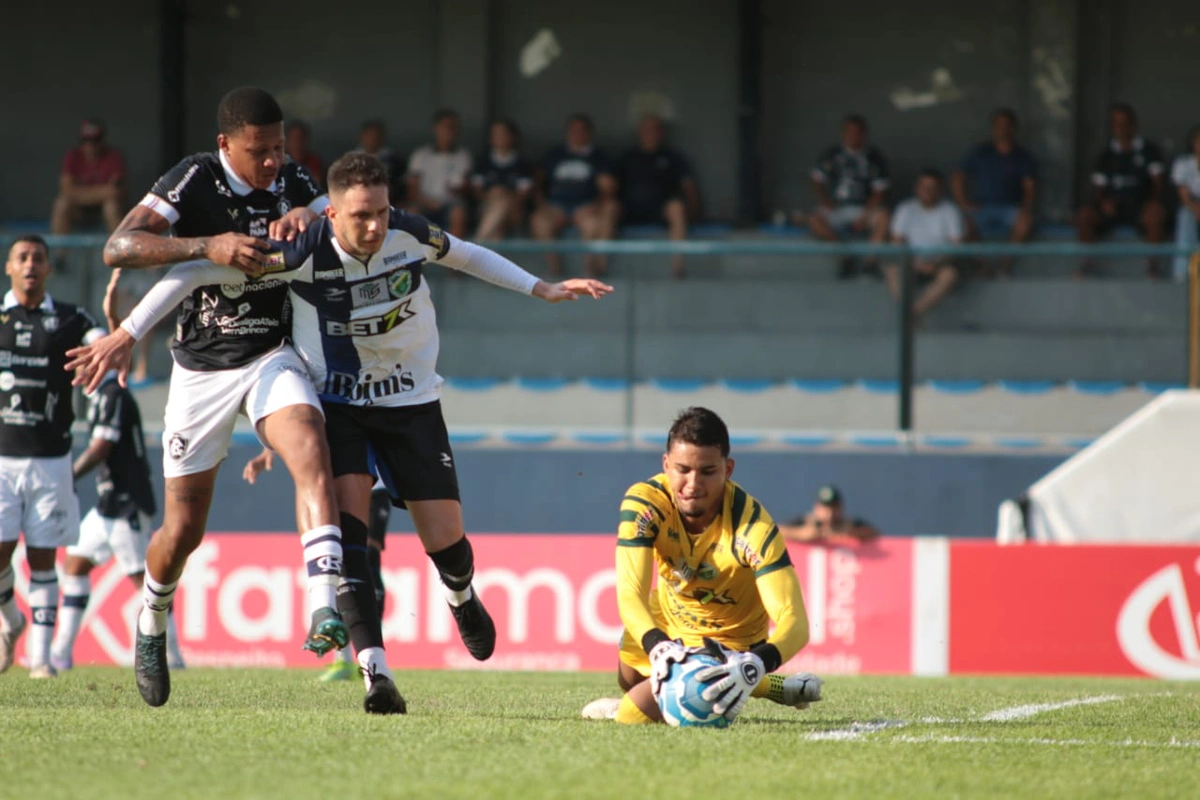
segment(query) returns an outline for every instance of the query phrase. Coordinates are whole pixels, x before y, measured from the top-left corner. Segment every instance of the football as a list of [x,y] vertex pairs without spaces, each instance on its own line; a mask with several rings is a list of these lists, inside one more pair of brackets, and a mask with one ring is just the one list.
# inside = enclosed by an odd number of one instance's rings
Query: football
[[681,663],[672,665],[669,675],[662,684],[658,699],[659,708],[666,723],[674,727],[704,727],[723,728],[729,726],[729,721],[723,716],[714,712],[711,703],[702,698],[701,693],[707,685],[696,676],[709,667],[722,665],[721,660],[708,653],[692,653]]

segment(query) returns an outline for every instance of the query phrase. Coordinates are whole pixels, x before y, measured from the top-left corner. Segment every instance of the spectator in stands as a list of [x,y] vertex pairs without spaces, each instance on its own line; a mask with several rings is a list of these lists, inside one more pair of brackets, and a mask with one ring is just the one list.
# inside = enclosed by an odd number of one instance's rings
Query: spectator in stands
[[[1034,207],[1037,185],[1037,162],[1033,155],[1016,141],[1019,117],[1009,108],[1000,108],[993,112],[991,119],[991,141],[977,145],[970,151],[952,177],[953,196],[965,219],[967,238],[971,240],[1007,238],[1011,243],[1024,243],[1030,238],[1034,225]],[[1001,275],[1007,275],[1012,263],[1011,257],[1002,260],[999,266]]]
[[[1166,211],[1162,201],[1165,168],[1163,155],[1158,146],[1139,135],[1137,115],[1133,107],[1125,103],[1117,103],[1110,110],[1111,142],[1096,158],[1092,179],[1094,193],[1091,201],[1080,210],[1077,217],[1078,236],[1081,242],[1090,243],[1120,224],[1136,228],[1144,240],[1151,243],[1164,242],[1166,232]],[[1150,258],[1147,265],[1147,274],[1154,279],[1159,275],[1157,260]],[[1077,275],[1082,277],[1094,271],[1090,260],[1084,260]]]
[[434,140],[432,145],[424,145],[413,152],[408,162],[407,185],[410,210],[427,218],[459,238],[466,238],[468,221],[465,194],[472,166],[472,158],[468,150],[458,144],[460,125],[458,114],[450,109],[440,109],[434,114],[433,123]]
[[305,122],[299,121],[292,121],[286,126],[285,135],[285,149],[288,156],[295,162],[306,168],[322,189],[325,185],[325,166],[319,155],[311,149],[311,130]]
[[386,127],[381,119],[372,119],[363,123],[360,130],[359,150],[375,156],[382,161],[388,172],[390,201],[394,205],[401,205],[405,196],[405,187],[402,179],[404,172],[401,160],[386,143],[387,136]]
[[[812,184],[818,203],[817,209],[810,215],[798,215],[797,224],[806,222],[814,235],[822,241],[835,242],[848,237],[868,237],[872,243],[882,243],[887,239],[889,221],[886,194],[890,184],[888,165],[882,153],[868,143],[868,127],[866,119],[858,114],[850,114],[843,120],[840,144],[832,147],[821,156],[811,173]],[[848,257],[841,260],[840,277],[849,278],[855,274],[855,260]],[[864,266],[873,271],[875,259],[868,259]]]
[[827,485],[820,488],[815,502],[810,512],[778,527],[786,540],[800,542],[838,545],[845,544],[868,543],[878,538],[880,534],[877,529],[861,518],[850,518],[845,515],[843,495],[836,486]]
[[119,150],[107,144],[104,124],[98,120],[86,120],[81,127],[79,144],[64,155],[60,175],[60,188],[52,209],[51,229],[54,234],[67,234],[77,221],[81,212],[88,209],[99,209],[108,232],[112,232],[120,223],[126,210],[125,182],[126,176],[125,159]]
[[512,121],[499,120],[492,123],[489,132],[489,149],[477,160],[472,178],[472,188],[480,209],[479,225],[475,237],[476,241],[492,241],[503,238],[509,231],[524,224],[534,185],[532,163],[519,152],[519,130]]
[[[1189,247],[1194,253],[1200,243],[1200,163],[1200,126],[1190,132],[1188,138],[1188,152],[1177,157],[1172,166],[1171,179],[1179,195],[1180,205],[1177,213],[1176,230],[1176,241],[1179,245]],[[1176,256],[1173,267],[1173,276],[1178,281],[1186,280],[1188,273],[1188,256]]]
[[[928,168],[920,173],[916,184],[915,197],[905,201],[897,207],[891,221],[891,237],[893,242],[918,247],[957,244],[963,240],[964,233],[962,216],[956,206],[944,198],[944,178],[939,170]],[[913,313],[917,321],[947,295],[958,280],[958,271],[950,257],[941,255],[915,255],[912,259],[912,267],[917,278],[928,283],[913,305]],[[901,280],[900,266],[893,264],[886,268],[885,275],[891,294],[898,300],[900,296]]]
[[[620,186],[622,218],[625,225],[667,225],[669,239],[678,241],[686,238],[688,223],[697,219],[699,211],[699,193],[688,162],[682,154],[667,145],[665,124],[659,116],[646,115],[638,126],[638,146],[627,151],[618,164],[616,175]],[[684,272],[682,254],[672,256],[672,275],[682,279]]]
[[[609,160],[593,141],[594,128],[591,118],[585,114],[575,112],[567,120],[565,143],[557,146],[547,153],[541,164],[539,204],[531,219],[532,234],[539,240],[554,240],[570,224],[574,224],[585,241],[607,240],[614,236],[619,209],[616,198],[617,186]],[[590,253],[585,256],[585,270],[589,276],[601,275],[606,270],[605,256]],[[556,253],[549,253],[547,257],[550,273],[556,276],[562,273],[561,257]]]

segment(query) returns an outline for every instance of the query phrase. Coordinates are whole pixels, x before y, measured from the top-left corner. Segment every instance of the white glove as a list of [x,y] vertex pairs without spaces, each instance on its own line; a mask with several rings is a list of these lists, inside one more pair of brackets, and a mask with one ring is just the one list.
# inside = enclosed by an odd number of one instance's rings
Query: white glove
[[701,693],[703,699],[713,704],[713,711],[731,721],[736,718],[750,697],[753,691],[766,675],[765,667],[761,659],[752,653],[742,653],[723,649],[726,662],[719,666],[711,667],[696,674],[696,679],[709,684]]
[[652,692],[657,700],[659,696],[661,684],[668,678],[672,664],[680,664],[687,658],[691,651],[679,642],[675,640],[665,640],[654,646],[648,655],[651,667],[650,679]]

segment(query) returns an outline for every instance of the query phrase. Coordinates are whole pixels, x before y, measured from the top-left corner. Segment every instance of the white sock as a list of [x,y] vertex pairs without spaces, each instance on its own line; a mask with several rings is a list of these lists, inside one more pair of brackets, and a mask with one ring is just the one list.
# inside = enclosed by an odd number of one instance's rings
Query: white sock
[[390,679],[393,675],[387,664],[384,648],[378,647],[368,647],[359,652],[357,656],[358,663],[363,672],[364,680],[367,688],[370,689],[370,673],[387,675]]
[[462,590],[453,590],[443,584],[446,598],[451,606],[458,607],[469,601],[473,595],[473,589],[471,585]]
[[5,630],[12,629],[19,624],[22,615],[16,604],[14,594],[15,574],[10,565],[0,572],[0,616],[5,624]]
[[90,580],[88,576],[63,575],[60,579],[62,594],[62,606],[57,617],[57,626],[51,650],[55,657],[66,660],[72,660],[73,648],[84,617],[90,594]]
[[144,635],[160,635],[166,632],[168,623],[168,612],[175,592],[178,585],[178,581],[167,584],[160,583],[153,578],[147,568],[144,576],[143,591],[143,598],[144,606],[138,620],[139,631]]
[[28,598],[33,623],[30,629],[27,644],[27,657],[31,667],[49,663],[50,647],[54,631],[58,601],[58,580],[56,571],[52,569],[40,571],[36,570],[31,571]]
[[310,609],[315,609],[323,607],[336,608],[336,591],[342,568],[343,553],[340,529],[334,525],[325,525],[313,529],[301,535],[307,572],[307,589]]

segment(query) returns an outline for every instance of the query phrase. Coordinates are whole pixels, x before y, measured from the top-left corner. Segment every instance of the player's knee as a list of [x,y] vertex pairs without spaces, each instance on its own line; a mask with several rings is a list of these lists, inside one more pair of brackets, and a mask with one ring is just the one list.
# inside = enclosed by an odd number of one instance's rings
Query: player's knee
[[192,519],[164,521],[164,525],[155,536],[170,563],[179,563],[187,558],[201,543],[204,533],[204,524]]

